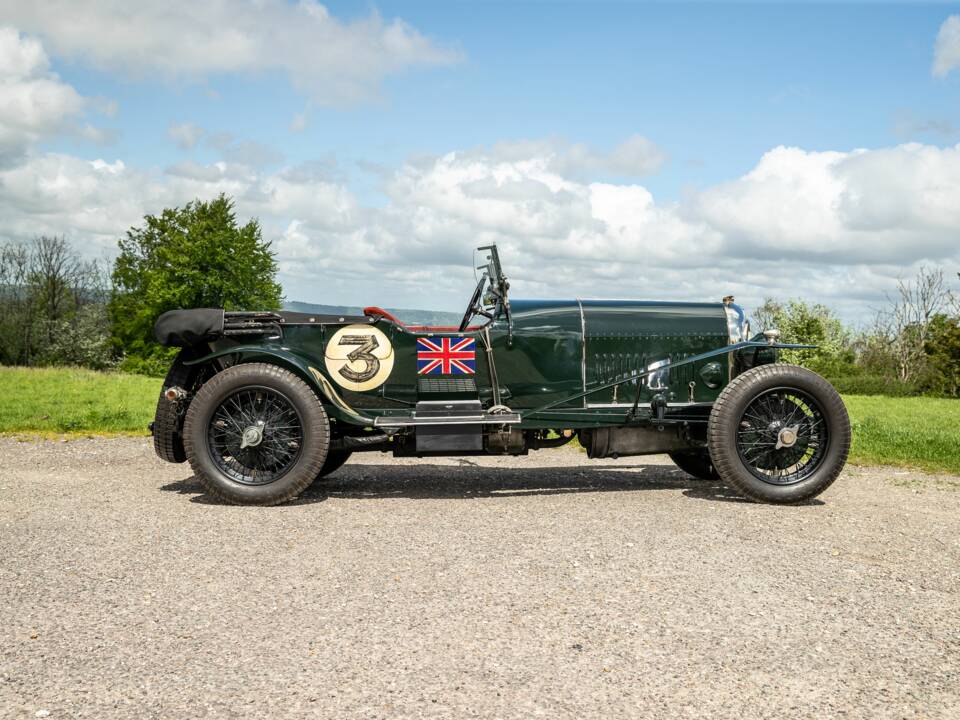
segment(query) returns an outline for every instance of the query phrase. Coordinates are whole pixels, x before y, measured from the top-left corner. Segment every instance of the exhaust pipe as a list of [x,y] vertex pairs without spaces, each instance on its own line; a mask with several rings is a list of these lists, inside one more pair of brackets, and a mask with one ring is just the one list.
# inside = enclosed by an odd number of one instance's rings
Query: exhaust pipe
[[164,392],[165,399],[171,402],[180,402],[185,398],[187,393],[182,388],[174,386],[167,388]]

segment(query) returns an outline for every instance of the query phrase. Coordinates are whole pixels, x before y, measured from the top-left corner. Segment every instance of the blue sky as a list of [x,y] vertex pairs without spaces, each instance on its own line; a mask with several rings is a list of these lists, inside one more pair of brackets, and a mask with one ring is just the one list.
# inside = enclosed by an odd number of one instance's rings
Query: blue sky
[[[654,295],[701,299],[731,286],[747,300],[809,293],[810,284],[850,318],[863,317],[902,274],[925,262],[953,270],[958,262],[948,239],[960,223],[936,189],[956,179],[953,149],[960,140],[960,69],[953,70],[949,17],[960,15],[960,4],[418,2],[326,3],[334,33],[379,14],[381,26],[399,20],[421,45],[414,53],[380,52],[387,30],[362,31],[371,46],[347,44],[342,54],[321,60],[323,78],[312,77],[313,52],[333,36],[305,32],[289,42],[288,59],[274,64],[268,50],[235,63],[143,58],[113,36],[83,38],[70,27],[123,11],[132,33],[190,28],[190,5],[173,3],[142,12],[108,0],[70,3],[54,0],[29,11],[12,4],[0,11],[0,23],[16,30],[21,43],[36,40],[49,60],[43,72],[84,99],[72,122],[33,133],[14,163],[82,162],[122,163],[127,186],[141,189],[113,213],[103,191],[82,198],[80,211],[125,221],[161,209],[152,203],[227,190],[237,196],[240,214],[260,216],[279,253],[288,297],[316,301],[454,307],[467,291],[454,261],[481,241],[496,240],[515,253],[523,294]],[[103,221],[85,230],[47,210],[36,228],[64,232],[98,252],[110,252],[112,227]],[[317,214],[278,199],[277,179],[307,174],[314,185],[296,185],[303,198],[317,192]],[[12,215],[10,237],[31,231],[21,191],[0,206]],[[617,162],[618,146],[637,136],[657,159]],[[330,86],[367,58],[379,68],[357,79],[346,94]],[[271,0],[262,24],[289,22],[281,0]],[[784,237],[809,221],[810,253],[796,254],[804,236]],[[421,297],[426,267],[439,279],[433,296]],[[493,177],[497,196],[462,183]],[[44,188],[43,172],[23,172],[16,179]],[[947,70],[933,72],[938,34],[945,36],[940,53]],[[256,35],[256,10],[251,24],[237,21],[236,34]],[[229,9],[207,19],[221,28],[233,21]],[[194,128],[195,143],[183,142],[177,127]],[[701,284],[683,276],[684,266],[696,268]],[[897,202],[913,202],[894,213],[877,211]],[[409,266],[411,272],[391,277],[383,269]],[[902,188],[903,177],[918,177],[916,186]],[[831,216],[840,201],[856,203]],[[798,152],[770,156],[779,147]],[[748,279],[743,262],[757,269]]]
[[[436,154],[505,140],[556,136],[610,148],[632,133],[641,132],[669,152],[671,163],[645,184],[659,197],[676,198],[685,185],[703,185],[725,180],[749,170],[764,151],[781,144],[818,150],[884,146],[910,139],[941,143],[958,138],[919,129],[925,120],[948,120],[960,127],[960,80],[931,76],[932,40],[951,9],[950,5],[851,4],[567,2],[406,2],[326,3],[333,13],[345,19],[365,16],[374,8],[387,17],[400,17],[441,45],[462,53],[462,59],[446,67],[409,71],[386,80],[379,99],[349,107],[316,107],[279,75],[166,80],[97,72],[67,61],[56,66],[61,76],[84,94],[114,98],[120,105],[118,155],[140,164],[165,166],[176,156],[162,140],[170,123],[191,122],[271,145],[291,160],[337,157],[348,167],[351,159],[390,165],[419,154]],[[289,132],[291,117],[307,110],[311,122],[303,133]],[[94,157],[99,151],[63,140],[51,146]],[[215,151],[199,155],[214,160]]]

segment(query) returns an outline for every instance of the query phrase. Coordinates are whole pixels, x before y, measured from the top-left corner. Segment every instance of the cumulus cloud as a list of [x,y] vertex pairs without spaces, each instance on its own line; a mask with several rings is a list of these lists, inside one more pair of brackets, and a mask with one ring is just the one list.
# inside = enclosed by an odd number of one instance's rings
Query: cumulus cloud
[[912,143],[889,148],[846,152],[813,152],[781,147],[768,152],[751,172],[737,180],[707,190],[698,196],[695,210],[698,216],[723,234],[727,253],[745,258],[758,255],[828,263],[904,263],[917,256],[940,260],[958,251],[957,232],[960,228],[960,146],[943,148]]
[[839,307],[851,318],[862,317],[919,262],[938,263],[950,271],[960,265],[960,146],[943,148],[917,144],[839,152],[817,152],[785,147],[772,148],[744,176],[700,190],[676,202],[658,201],[644,185],[628,182],[593,182],[560,173],[548,144],[531,144],[526,152],[476,149],[411,161],[385,175],[383,203],[364,203],[345,185],[332,161],[268,170],[225,160],[210,164],[183,161],[160,173],[127,167],[121,161],[88,163],[65,155],[42,155],[0,172],[0,212],[8,221],[4,233],[27,236],[40,232],[66,233],[102,252],[145,213],[225,191],[236,199],[240,215],[260,217],[276,252],[288,297],[346,304],[371,303],[456,308],[472,283],[471,250],[494,241],[500,246],[517,296],[616,296],[705,300],[732,293],[749,306],[768,295],[813,297]]
[[[526,153],[470,150],[409,163],[390,175],[385,186],[388,202],[381,207],[362,207],[353,199],[337,224],[314,225],[326,211],[300,216],[286,227],[278,244],[289,278],[307,280],[318,271],[325,275],[349,267],[355,278],[377,277],[370,285],[399,295],[406,302],[416,302],[424,270],[434,278],[430,298],[456,299],[469,281],[467,260],[471,247],[496,241],[503,249],[517,291],[526,295],[663,297],[690,299],[715,299],[731,292],[748,303],[758,303],[764,295],[811,295],[841,307],[850,317],[863,316],[894,286],[896,277],[923,261],[954,267],[960,265],[960,149],[910,144],[874,150],[815,152],[783,147],[772,149],[743,177],[702,190],[676,203],[659,203],[642,184],[587,182],[558,174],[553,153],[538,153],[534,143]],[[406,284],[388,274],[409,269]]]
[[98,68],[132,74],[159,73],[171,78],[203,78],[226,73],[255,74],[274,71],[285,73],[296,87],[320,104],[352,103],[375,96],[382,78],[410,67],[448,64],[458,59],[458,53],[438,46],[402,20],[386,20],[375,12],[358,20],[340,21],[316,0],[249,0],[242,2],[171,0],[161,3],[131,3],[124,0],[47,0],[43,2],[5,2],[0,19],[44,36],[57,54],[82,60]]
[[43,137],[64,129],[84,111],[84,100],[71,86],[61,81],[49,68],[49,60],[42,46],[36,39],[23,36],[14,28],[0,27],[0,162],[22,155],[29,146]]
[[960,15],[952,15],[945,20],[940,29],[935,42],[932,71],[935,76],[945,76],[954,68],[960,67]]

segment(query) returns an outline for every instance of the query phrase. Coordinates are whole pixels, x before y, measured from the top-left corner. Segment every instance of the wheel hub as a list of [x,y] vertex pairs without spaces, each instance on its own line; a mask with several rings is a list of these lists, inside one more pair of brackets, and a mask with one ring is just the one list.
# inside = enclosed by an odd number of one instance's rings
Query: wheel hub
[[825,418],[815,398],[797,388],[781,387],[771,389],[757,395],[742,413],[737,432],[737,448],[741,459],[752,474],[764,482],[776,485],[792,485],[810,477],[823,462],[829,438]]
[[244,429],[241,440],[241,449],[258,446],[263,440],[263,422],[259,422],[255,425],[251,425]]
[[796,443],[798,438],[799,426],[795,425],[791,427],[785,427],[779,430],[777,437],[776,449],[787,448],[793,447]]

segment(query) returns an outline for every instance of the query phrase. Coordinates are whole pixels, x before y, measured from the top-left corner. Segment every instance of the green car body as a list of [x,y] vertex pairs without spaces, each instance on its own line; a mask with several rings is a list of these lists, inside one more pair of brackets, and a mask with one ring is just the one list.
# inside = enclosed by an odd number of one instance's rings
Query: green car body
[[[557,422],[574,427],[621,425],[632,410],[631,421],[650,415],[649,405],[657,395],[666,399],[670,418],[689,407],[712,403],[738,364],[758,353],[760,361],[772,362],[775,350],[766,341],[744,347],[740,338],[729,337],[728,313],[743,314],[736,305],[596,300],[543,301],[514,299],[512,333],[501,315],[488,326],[503,402],[521,413],[522,428],[554,428]],[[460,338],[480,335],[480,331],[459,333],[452,330],[411,329],[380,316],[372,318],[295,317],[283,313],[282,334],[252,343],[223,338],[211,342],[212,352],[192,363],[199,364],[225,357],[246,361],[266,360],[284,364],[309,380],[326,403],[326,410],[340,421],[356,424],[375,418],[404,416],[420,400],[478,399],[489,404],[493,395],[487,352],[476,353],[475,390],[457,391],[417,375],[417,338]],[[341,387],[324,362],[326,346],[338,329],[363,323],[382,330],[390,340],[396,360],[391,374],[381,386],[361,392]],[[642,374],[654,363],[668,361],[672,366],[697,355],[706,357],[654,374],[654,382]],[[727,351],[735,341],[738,351]],[[551,409],[535,411],[548,404]]]
[[[327,316],[296,313],[224,313],[217,311],[176,311],[158,321],[158,338],[167,344],[184,346],[161,397],[154,432],[158,453],[167,460],[181,460],[187,454],[183,448],[184,417],[206,380],[230,369],[249,364],[276,366],[310,387],[331,427],[326,454],[381,449],[403,455],[521,454],[578,437],[592,458],[663,452],[708,458],[708,431],[713,407],[734,378],[776,362],[778,348],[798,346],[779,344],[773,331],[751,337],[743,310],[729,298],[717,303],[582,299],[530,300],[510,298],[495,246],[490,248],[486,269],[460,327],[408,327],[379,308],[367,308],[362,316]],[[448,357],[447,348],[466,361],[432,364],[423,357]],[[231,463],[240,452],[221,450]]]

